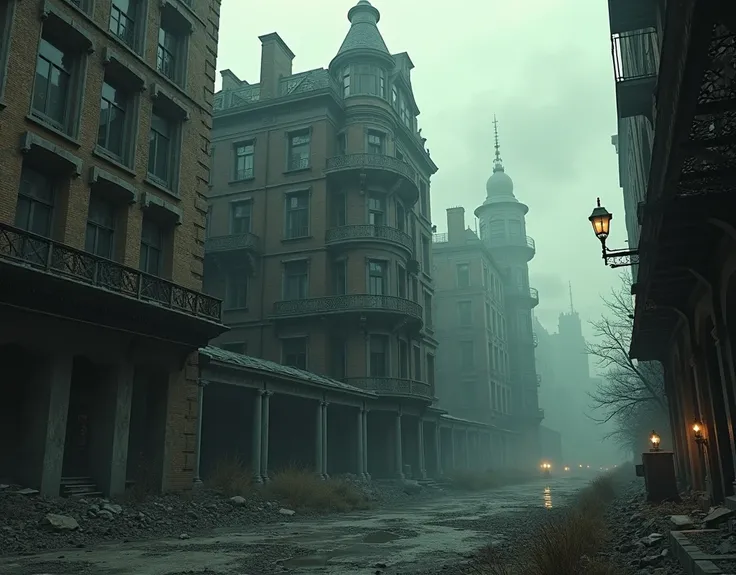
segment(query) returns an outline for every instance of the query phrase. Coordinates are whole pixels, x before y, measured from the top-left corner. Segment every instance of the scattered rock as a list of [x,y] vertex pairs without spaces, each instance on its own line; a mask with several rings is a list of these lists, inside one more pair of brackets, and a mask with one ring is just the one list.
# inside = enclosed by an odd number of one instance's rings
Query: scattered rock
[[280,514],[286,516],[291,516],[295,515],[295,511],[290,509],[284,508],[279,509],[279,511]]
[[725,507],[720,506],[712,509],[710,513],[704,518],[704,525],[706,529],[710,529],[718,527],[721,523],[725,523],[729,519],[733,517],[734,513],[733,511]]
[[79,525],[76,519],[70,516],[48,513],[45,516],[41,524],[48,529],[56,531],[70,531],[79,529]]
[[102,505],[102,510],[105,510],[113,514],[118,514],[122,513],[122,508],[120,505],[114,504],[106,503]]
[[186,533],[182,533],[179,535],[179,539],[182,540],[186,540],[190,538],[190,536]]
[[30,488],[23,488],[15,492],[16,494],[23,495],[28,495],[26,496],[35,495],[39,493],[39,491],[38,490]]
[[689,530],[694,528],[694,523],[691,517],[687,515],[671,515],[670,518],[671,525],[670,529],[674,531]]
[[238,506],[242,506],[246,504],[247,502],[245,498],[241,496],[234,496],[230,498],[230,502],[234,505]]

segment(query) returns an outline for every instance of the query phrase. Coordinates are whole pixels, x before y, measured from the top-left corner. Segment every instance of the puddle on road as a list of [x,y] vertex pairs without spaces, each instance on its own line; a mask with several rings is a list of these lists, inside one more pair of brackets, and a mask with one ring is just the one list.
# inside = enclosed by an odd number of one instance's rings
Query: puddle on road
[[378,545],[388,543],[402,539],[402,535],[388,531],[382,530],[369,533],[363,537],[361,544],[353,545],[343,549],[317,553],[309,556],[295,557],[282,562],[281,565],[287,568],[293,568],[326,567],[334,559],[359,556],[369,554],[372,550],[370,545]]
[[386,531],[380,531],[376,532],[370,533],[364,537],[363,541],[366,543],[374,543],[378,544],[383,543],[387,543],[399,539],[400,535]]

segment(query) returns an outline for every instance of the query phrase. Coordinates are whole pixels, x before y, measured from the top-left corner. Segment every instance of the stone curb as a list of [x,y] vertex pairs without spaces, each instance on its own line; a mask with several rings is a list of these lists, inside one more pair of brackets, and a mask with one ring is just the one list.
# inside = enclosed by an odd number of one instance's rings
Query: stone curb
[[691,533],[719,533],[719,530],[710,529],[708,530],[697,530],[675,531],[670,531],[670,545],[673,554],[688,575],[731,575],[722,571],[713,561],[736,561],[736,555],[714,555],[705,553],[686,536]]

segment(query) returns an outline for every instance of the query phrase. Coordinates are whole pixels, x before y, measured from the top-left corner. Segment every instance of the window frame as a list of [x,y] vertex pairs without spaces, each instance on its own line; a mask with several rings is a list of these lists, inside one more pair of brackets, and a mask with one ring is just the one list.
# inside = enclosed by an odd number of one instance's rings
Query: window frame
[[[177,117],[172,110],[167,109],[163,104],[159,105],[158,100],[168,100],[168,96],[159,96],[154,103],[151,112],[148,139],[148,155],[146,169],[146,179],[168,192],[178,197],[180,193],[179,189],[181,174],[181,159],[183,148],[184,131],[183,126],[185,119]],[[169,156],[167,166],[169,177],[167,182],[157,174],[151,171],[151,133],[156,131],[154,127],[154,116],[166,122],[171,134],[169,139],[170,145]]]
[[[367,224],[374,226],[388,226],[387,199],[385,195],[378,193],[369,193],[366,196],[367,218]],[[375,220],[375,215],[380,215],[382,223],[376,223],[371,219]],[[378,208],[372,208],[372,202],[377,202]]]
[[[152,218],[144,216],[141,228],[139,267],[142,272],[155,277],[163,278],[164,270],[164,261],[166,245],[165,240],[165,231],[161,223]],[[155,226],[159,239],[160,247],[153,246],[145,240],[145,226],[148,224]],[[149,271],[148,259],[150,256],[150,250],[158,250],[158,257],[157,274]],[[145,270],[142,264],[143,260],[144,246],[146,255],[146,263]]]
[[[368,368],[369,377],[374,378],[383,378],[390,377],[391,371],[390,336],[384,333],[370,333],[368,339],[367,345],[368,347],[368,351],[367,355],[368,359]],[[378,370],[375,369],[374,359],[373,344],[374,341],[382,340],[384,344],[382,352],[383,356],[383,364],[382,369]],[[383,373],[380,375],[376,374],[376,370]]]
[[[386,136],[385,132],[373,129],[367,129],[365,135],[365,153],[373,155],[386,155]],[[372,138],[377,139],[378,143],[377,147],[371,141]]]
[[[134,10],[135,14],[131,17],[129,13],[125,12],[115,5],[115,0],[111,0],[110,5],[110,14],[108,20],[108,31],[120,42],[137,53],[142,53],[141,40],[145,36],[147,7],[147,0],[130,0],[135,3]],[[126,39],[124,36],[120,35],[118,30],[113,30],[112,26],[116,10],[126,21],[132,22],[130,37]],[[120,18],[118,18],[117,23],[119,29]]]
[[434,330],[434,316],[432,306],[433,308],[433,296],[426,288],[423,292],[423,299],[422,306],[424,314],[424,325],[425,329],[430,330]]
[[[16,201],[16,213],[14,225],[19,228],[34,234],[49,238],[53,238],[56,216],[55,201],[58,190],[57,185],[53,178],[30,166],[23,165],[20,177]],[[23,184],[29,182],[27,175],[28,172],[38,175],[45,180],[44,184],[48,187],[50,202],[32,193],[27,193],[27,189]],[[42,205],[49,209],[48,222],[48,231],[46,235],[33,231],[28,223],[32,223],[36,205]],[[17,206],[22,201],[28,202],[29,206],[27,221],[25,225],[21,225],[17,219],[20,212]]]
[[[457,308],[458,326],[463,327],[471,327],[473,324],[473,318],[472,301],[470,300],[457,301]],[[463,309],[467,304],[467,310],[468,312],[467,317],[469,320],[466,324],[463,320],[464,318]]]
[[[387,260],[378,258],[368,258],[366,261],[366,277],[367,283],[366,287],[368,295],[382,296],[386,296],[390,295],[389,291],[390,287],[389,276],[389,263]],[[381,293],[376,293],[373,291],[373,281],[376,277],[380,282]],[[380,276],[375,274],[371,268],[374,266],[379,266],[381,272]]]
[[[104,74],[100,96],[100,105],[99,109],[100,115],[98,122],[98,130],[95,148],[102,151],[124,165],[130,167],[133,163],[133,151],[135,147],[136,134],[134,133],[137,122],[137,97],[131,88],[119,79],[110,74]],[[104,92],[106,85],[123,94],[125,99],[124,119],[121,134],[120,150],[119,154],[107,147],[108,141],[100,145],[99,134],[102,127],[102,120],[103,116],[102,107],[103,100],[117,109],[122,108],[116,103],[111,101],[105,97]],[[106,124],[109,139],[110,122],[109,118]]]
[[[466,289],[471,287],[471,283],[470,264],[466,262],[462,262],[460,263],[456,263],[456,285],[458,289]],[[460,279],[466,275],[467,273],[467,283],[463,284]]]
[[[292,190],[284,194],[284,217],[283,240],[296,240],[309,238],[311,230],[311,190],[307,189],[301,190]],[[290,215],[298,211],[304,211],[306,214],[306,225],[301,231],[305,233],[294,233],[290,224]],[[301,199],[305,199],[306,206],[302,207],[291,208],[290,203],[293,198]]]
[[[112,260],[115,260],[117,234],[116,233],[117,207],[114,202],[102,197],[98,194],[92,192],[90,195],[85,231],[85,251],[99,257]],[[94,203],[100,205],[104,203],[106,208],[110,211],[111,226],[107,227],[104,223],[95,221],[91,218]],[[109,255],[103,255],[98,252],[99,235],[101,231],[104,233],[109,233],[110,239]],[[94,228],[95,237],[92,249],[87,244],[88,239],[87,234],[91,228]]]
[[[248,306],[250,291],[250,284],[248,275],[243,267],[235,267],[228,270],[225,276],[225,286],[223,302],[223,309],[228,310],[248,310]],[[232,294],[233,290],[241,296],[236,295],[234,301]],[[242,285],[233,285],[242,282]],[[243,290],[237,289],[245,287]],[[242,295],[242,301],[240,298]]]
[[[233,145],[234,165],[233,181],[246,181],[254,178],[255,172],[255,140],[244,140]],[[250,158],[250,168],[244,167],[239,169],[240,160],[243,159],[246,166],[247,164],[247,158]],[[239,154],[240,148],[245,149],[250,148],[250,152]]]
[[[252,233],[253,219],[253,203],[252,199],[245,199],[241,200],[236,200],[229,203],[229,235],[239,235]],[[238,231],[235,224],[237,220],[242,220],[246,218],[236,218],[236,212],[239,207],[245,207],[246,205],[248,209],[247,221],[248,221],[247,229]]]
[[[311,127],[297,129],[286,131],[286,172],[296,172],[311,169],[312,141],[311,139],[312,133]],[[293,157],[294,149],[300,146],[306,146],[306,155],[300,155],[298,160]],[[306,138],[306,142],[294,145],[294,140],[298,138]]]
[[[307,336],[292,336],[280,338],[281,346],[281,364],[296,369],[307,371],[309,367],[309,342]],[[286,351],[286,347],[289,343],[298,341],[303,342],[303,352],[288,354]],[[287,363],[287,359],[288,355],[303,355],[304,357],[303,367],[294,365]]]
[[[297,299],[305,299],[309,297],[310,277],[310,267],[308,259],[295,259],[282,262],[282,299],[286,301],[291,301]],[[304,285],[304,294],[298,294],[296,298],[289,297],[289,278],[301,277],[303,275],[305,276]],[[289,274],[289,267],[302,263],[305,267],[305,274]]]
[[[186,88],[187,84],[188,61],[190,38],[193,28],[192,22],[173,3],[166,1],[159,12],[158,32],[156,36],[156,60],[155,69],[160,75],[181,88]],[[164,71],[160,63],[162,52],[175,58],[173,74],[169,74]],[[167,35],[173,38],[176,44],[173,51],[165,43]],[[161,32],[164,33],[164,46],[161,42]]]

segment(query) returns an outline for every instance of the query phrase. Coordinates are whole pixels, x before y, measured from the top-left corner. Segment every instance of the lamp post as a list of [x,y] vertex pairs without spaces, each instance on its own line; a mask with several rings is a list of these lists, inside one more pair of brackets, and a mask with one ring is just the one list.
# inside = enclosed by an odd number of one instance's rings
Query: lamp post
[[595,234],[600,241],[602,246],[602,257],[605,264],[612,268],[623,267],[639,264],[639,252],[635,249],[622,249],[612,250],[606,247],[606,241],[609,235],[611,221],[614,215],[600,205],[600,198],[597,198],[597,204],[589,218]]

